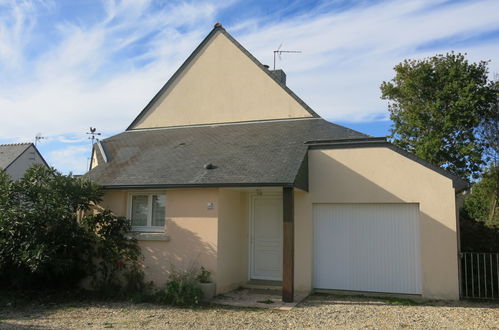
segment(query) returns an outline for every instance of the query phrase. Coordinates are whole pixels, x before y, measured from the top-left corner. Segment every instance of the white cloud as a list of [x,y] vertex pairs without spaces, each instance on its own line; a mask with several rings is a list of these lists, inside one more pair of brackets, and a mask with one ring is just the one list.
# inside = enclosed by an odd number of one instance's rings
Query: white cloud
[[89,158],[90,156],[89,147],[81,146],[69,146],[62,149],[56,150],[49,152],[44,156],[46,160],[49,165],[54,166],[60,171],[66,174],[72,172],[75,174],[84,173],[87,171],[89,164]]
[[[295,19],[265,27],[242,36],[241,41],[259,58],[271,64],[273,50],[284,40],[284,48],[303,50],[299,55],[283,55],[283,60],[278,66],[282,65],[288,74],[288,85],[320,114],[328,119],[346,121],[365,121],[387,116],[385,102],[380,100],[379,86],[383,80],[389,80],[393,75],[392,68],[405,58],[421,58],[452,50],[446,47],[429,51],[419,51],[418,46],[434,40],[464,34],[479,34],[485,31],[499,29],[499,21],[496,16],[499,11],[499,1],[476,1],[432,8],[439,3],[435,1],[386,1],[375,5],[336,14],[330,12],[312,17],[306,15]],[[499,44],[489,44],[455,48],[456,51],[467,52],[472,60],[492,59],[491,68],[495,71],[499,70],[498,56]]]
[[[94,126],[106,136],[123,131],[209,31],[221,12],[229,6],[238,7],[236,2],[167,2],[160,9],[150,0],[103,1],[103,14],[92,23],[72,22],[54,22],[52,28],[58,35],[32,58],[28,56],[27,48],[38,23],[38,13],[57,10],[57,2],[37,2],[0,0],[0,115],[4,123],[0,130],[0,140],[32,140],[38,131],[61,142],[84,140],[89,126]],[[435,40],[459,35],[468,36],[499,29],[499,2],[494,0],[463,2],[439,6],[443,1],[418,0],[412,1],[394,0],[371,5],[360,5],[338,12],[325,5],[319,9],[275,23],[268,17],[249,17],[226,27],[245,47],[264,63],[271,64],[273,51],[283,41],[285,49],[300,49],[302,54],[283,55],[281,65],[288,74],[288,85],[322,116],[332,120],[349,121],[369,121],[387,117],[386,104],[379,99],[379,84],[393,76],[392,67],[405,58],[420,58],[451,50],[446,48],[421,51],[418,46]],[[469,54],[470,60],[492,59],[491,70],[499,72],[499,44],[490,42],[454,49]],[[50,153],[55,167],[83,170],[85,161],[64,159],[83,150],[73,144],[68,148]]]

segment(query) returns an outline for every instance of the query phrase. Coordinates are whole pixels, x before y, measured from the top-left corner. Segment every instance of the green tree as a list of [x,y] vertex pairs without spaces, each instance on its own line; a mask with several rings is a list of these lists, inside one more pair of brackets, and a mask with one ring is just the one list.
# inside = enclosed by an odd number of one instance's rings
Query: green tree
[[492,166],[484,173],[480,181],[474,184],[469,195],[464,199],[463,210],[467,217],[481,222],[487,226],[499,229],[499,186],[498,182],[499,172],[499,167],[495,166]]
[[497,100],[497,95],[493,85],[488,79],[488,62],[469,63],[463,54],[448,53],[421,60],[406,60],[394,67],[395,77],[389,82],[383,82],[381,86],[382,98],[390,101],[388,107],[393,124],[391,132],[392,142],[402,148],[435,165],[446,169],[450,172],[463,178],[478,177],[484,163],[483,154],[487,144],[480,133],[481,127],[491,119],[493,106]]
[[[495,92],[495,101],[492,105],[490,109],[490,115],[484,122],[480,133],[482,137],[486,144],[486,148],[485,152],[486,156],[486,160],[489,164],[489,167],[499,167],[499,74],[496,74],[495,82],[493,84],[493,88]],[[499,181],[499,178],[496,176],[497,181]],[[496,174],[499,175],[499,172]]]

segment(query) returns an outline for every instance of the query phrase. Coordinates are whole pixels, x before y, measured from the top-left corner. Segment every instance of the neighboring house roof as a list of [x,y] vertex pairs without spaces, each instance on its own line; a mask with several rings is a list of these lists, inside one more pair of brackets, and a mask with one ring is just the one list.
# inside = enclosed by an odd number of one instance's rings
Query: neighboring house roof
[[0,169],[5,170],[9,166],[20,156],[33,144],[31,143],[18,143],[16,144],[6,144],[0,145]]
[[[127,131],[102,141],[102,146],[109,162],[102,162],[88,173],[88,177],[107,188],[146,187],[233,186],[295,186],[307,190],[306,183],[296,182],[300,169],[304,170],[302,163],[306,156],[308,147],[305,142],[315,140],[365,139],[369,136],[335,124],[330,123],[320,118],[277,120],[255,122],[192,126]],[[215,169],[206,169],[205,164],[212,164]]]

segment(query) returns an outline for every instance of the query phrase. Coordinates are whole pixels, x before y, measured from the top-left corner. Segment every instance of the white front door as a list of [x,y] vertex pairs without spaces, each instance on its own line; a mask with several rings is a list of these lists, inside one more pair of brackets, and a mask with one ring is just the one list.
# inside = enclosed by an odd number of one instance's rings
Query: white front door
[[251,256],[250,275],[251,279],[274,280],[278,281],[282,280],[282,237],[283,233],[282,196],[255,196],[252,198],[251,241]]

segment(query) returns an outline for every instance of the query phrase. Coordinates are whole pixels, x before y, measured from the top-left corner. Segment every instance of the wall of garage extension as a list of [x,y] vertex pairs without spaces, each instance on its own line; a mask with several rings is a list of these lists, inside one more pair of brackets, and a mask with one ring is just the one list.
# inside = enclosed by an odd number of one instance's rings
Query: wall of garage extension
[[419,243],[421,290],[422,296],[427,298],[454,299],[459,298],[455,197],[451,180],[392,150],[384,147],[370,148],[333,149],[313,150],[309,151],[309,172],[310,188],[309,193],[296,192],[296,233],[296,254],[295,285],[303,289],[314,286],[314,234],[312,226],[306,225],[313,223],[314,204],[368,204],[411,203],[419,205]]

